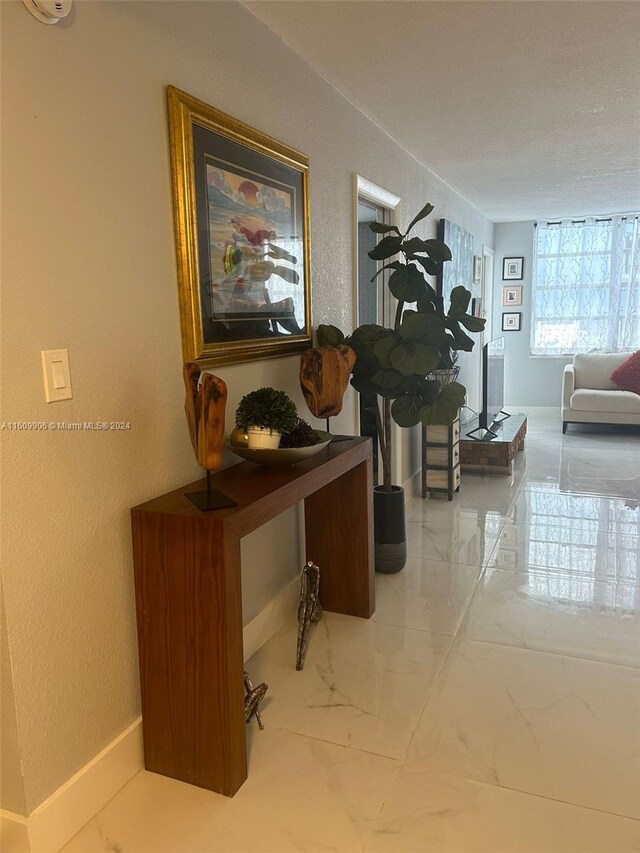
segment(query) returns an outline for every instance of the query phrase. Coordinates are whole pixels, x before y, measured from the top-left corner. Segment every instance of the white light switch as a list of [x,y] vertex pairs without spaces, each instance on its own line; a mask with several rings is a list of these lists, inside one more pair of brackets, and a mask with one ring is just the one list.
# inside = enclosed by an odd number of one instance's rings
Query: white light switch
[[68,353],[67,349],[41,351],[45,390],[45,397],[47,402],[53,402],[72,398]]

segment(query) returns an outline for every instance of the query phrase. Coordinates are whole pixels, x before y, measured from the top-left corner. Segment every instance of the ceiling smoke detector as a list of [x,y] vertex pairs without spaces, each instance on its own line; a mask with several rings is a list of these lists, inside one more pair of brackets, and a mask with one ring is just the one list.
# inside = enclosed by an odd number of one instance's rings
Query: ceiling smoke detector
[[55,24],[62,18],[66,17],[71,10],[72,4],[72,0],[23,0],[24,4],[31,14],[38,20],[47,24]]

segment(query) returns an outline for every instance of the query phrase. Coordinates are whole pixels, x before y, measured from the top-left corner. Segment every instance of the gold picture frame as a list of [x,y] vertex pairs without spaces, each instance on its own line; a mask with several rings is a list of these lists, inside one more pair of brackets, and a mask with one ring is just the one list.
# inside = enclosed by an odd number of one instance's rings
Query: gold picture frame
[[204,367],[296,354],[312,345],[309,202],[309,160],[303,154],[170,85],[167,91],[174,216],[183,357]]

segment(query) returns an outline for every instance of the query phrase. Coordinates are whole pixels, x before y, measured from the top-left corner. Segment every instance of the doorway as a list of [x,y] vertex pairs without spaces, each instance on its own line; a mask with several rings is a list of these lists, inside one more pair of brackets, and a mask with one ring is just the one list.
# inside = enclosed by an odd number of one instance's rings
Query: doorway
[[[389,223],[389,211],[385,208],[359,196],[357,202],[357,325],[370,324],[385,325],[385,273],[374,278],[382,263],[372,259],[367,255],[376,245],[381,235],[375,234],[369,227],[372,222]],[[378,435],[374,408],[378,403],[376,394],[359,394],[359,434],[373,438],[373,473],[374,483],[379,483],[379,468]]]
[[493,302],[494,286],[493,282],[494,262],[494,251],[483,244],[482,273],[482,297],[483,315],[486,320],[482,343],[486,343],[493,338]]
[[493,283],[494,251],[483,244],[482,251],[482,258],[481,301],[482,308],[481,315],[485,320],[485,327],[480,336],[479,342],[481,353],[478,360],[479,380],[479,398],[478,403],[480,413],[483,409],[484,391],[483,358],[482,349],[486,343],[493,339],[493,299],[494,287]]
[[[369,223],[399,224],[400,198],[356,175],[355,186],[355,236],[354,257],[355,261],[354,278],[354,326],[365,324],[378,324],[390,327],[395,310],[395,301],[389,292],[387,286],[388,270],[372,280],[382,263],[369,258],[368,253],[376,244],[381,237],[370,230]],[[378,483],[378,438],[373,406],[378,402],[376,396],[357,395],[356,418],[356,434],[373,437],[373,450],[374,483]],[[393,480],[397,483],[401,468],[399,430],[393,429]]]

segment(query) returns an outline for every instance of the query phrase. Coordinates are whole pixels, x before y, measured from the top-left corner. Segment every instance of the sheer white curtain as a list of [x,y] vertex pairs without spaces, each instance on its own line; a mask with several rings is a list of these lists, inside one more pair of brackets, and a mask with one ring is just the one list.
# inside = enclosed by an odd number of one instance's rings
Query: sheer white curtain
[[531,340],[531,353],[535,355],[562,355],[591,351],[624,351],[640,348],[640,228],[638,215],[587,218],[580,221],[537,222],[535,230],[534,245]]

